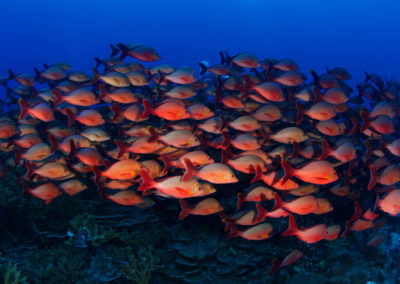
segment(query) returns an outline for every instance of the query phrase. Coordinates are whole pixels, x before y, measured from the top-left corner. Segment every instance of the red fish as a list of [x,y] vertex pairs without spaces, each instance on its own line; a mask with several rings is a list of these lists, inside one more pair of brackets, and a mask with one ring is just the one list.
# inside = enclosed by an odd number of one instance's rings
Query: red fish
[[178,200],[181,206],[181,212],[179,216],[179,220],[181,220],[185,218],[190,214],[195,215],[209,215],[217,213],[223,211],[223,208],[217,200],[213,198],[207,198],[203,200],[202,200],[192,207],[188,207],[190,206],[182,199]]
[[293,215],[289,215],[289,226],[287,230],[280,235],[285,236],[290,236],[294,235],[298,237],[302,241],[310,244],[318,242],[324,239],[327,234],[327,228],[325,224],[319,224],[308,228],[302,229],[298,229],[295,219]]
[[283,267],[287,266],[291,264],[303,256],[303,253],[297,249],[293,251],[282,260],[277,259],[273,259],[272,263],[272,267],[270,269],[268,273],[268,275],[271,275],[279,269]]
[[332,165],[326,161],[316,161],[310,162],[306,164],[300,168],[296,169],[291,166],[287,161],[283,160],[281,162],[283,168],[285,172],[285,175],[283,179],[283,184],[292,177],[294,176],[305,182],[316,184],[328,184],[333,182],[337,180],[338,176]]

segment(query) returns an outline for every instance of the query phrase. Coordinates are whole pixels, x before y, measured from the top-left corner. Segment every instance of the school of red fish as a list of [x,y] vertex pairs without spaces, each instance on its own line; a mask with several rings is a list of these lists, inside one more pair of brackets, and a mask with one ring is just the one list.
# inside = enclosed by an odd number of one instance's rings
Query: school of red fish
[[[346,69],[339,67],[327,69],[325,75],[311,71],[310,83],[293,60],[269,58],[262,60],[247,52],[233,56],[220,51],[221,63],[212,65],[202,60],[200,76],[195,76],[194,70],[186,66],[175,68],[168,65],[153,65],[161,57],[153,47],[137,44],[119,44],[112,47],[112,55],[104,59],[95,58],[97,64],[92,74],[72,70],[68,63],[46,64],[42,70],[34,69],[34,75],[9,71],[9,77],[0,77],[0,84],[6,88],[5,114],[0,120],[0,150],[2,154],[1,174],[14,167],[24,191],[48,203],[62,194],[74,195],[95,184],[101,200],[110,200],[121,205],[145,208],[152,206],[159,197],[177,199],[181,207],[180,220],[190,215],[218,214],[229,232],[228,238],[239,237],[251,240],[264,240],[276,235],[293,236],[309,244],[345,236],[351,232],[381,227],[387,214],[394,216],[400,213],[400,167],[399,102],[400,80],[385,80],[377,74],[366,74],[366,79],[357,85],[357,95],[346,82],[352,78]],[[296,222],[305,215],[330,214],[336,210],[332,200],[341,200],[350,206],[351,217],[341,224],[321,223],[299,229]],[[274,259],[270,273],[293,262],[302,256],[302,252],[296,250],[281,260]],[[287,218],[288,228],[283,232],[276,231],[271,223],[274,218]],[[220,192],[235,200],[235,208],[224,206],[218,197]],[[377,245],[384,238],[379,235],[367,245]]]

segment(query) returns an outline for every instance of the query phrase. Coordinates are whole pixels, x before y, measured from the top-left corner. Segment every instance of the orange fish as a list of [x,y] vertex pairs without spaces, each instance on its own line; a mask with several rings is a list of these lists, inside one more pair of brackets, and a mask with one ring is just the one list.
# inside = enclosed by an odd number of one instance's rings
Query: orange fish
[[272,261],[272,265],[268,273],[268,275],[271,275],[279,269],[283,267],[287,266],[291,264],[303,256],[303,253],[297,249],[293,251],[282,260],[277,259],[273,259]]
[[249,192],[245,195],[242,193],[238,193],[237,196],[238,198],[237,209],[240,209],[244,201],[245,202],[263,202],[265,201],[274,199],[274,192],[273,190],[263,186],[259,186],[254,188]]
[[181,220],[185,218],[190,214],[195,215],[209,215],[217,213],[223,211],[223,208],[217,200],[213,198],[206,198],[199,202],[195,205],[191,207],[182,199],[178,200],[181,206],[181,212],[179,216],[179,220]]
[[64,96],[59,92],[56,90],[52,90],[52,92],[56,97],[56,99],[54,103],[55,106],[59,105],[62,102],[66,102],[73,105],[87,107],[87,106],[91,106],[98,103],[99,101],[98,102],[96,95],[90,90],[85,88],[81,88],[73,91],[66,96]]
[[306,215],[312,213],[316,210],[318,206],[318,202],[316,198],[314,196],[310,195],[300,197],[289,202],[283,202],[283,201],[280,196],[276,193],[274,195],[275,205],[273,209],[271,211],[275,210],[279,208],[283,208],[287,210],[292,213],[295,213],[301,215]]
[[102,176],[106,177],[110,179],[119,180],[130,180],[138,176],[140,171],[142,167],[140,163],[135,160],[131,159],[124,159],[126,160],[121,160],[116,162],[104,171],[100,171],[98,168],[94,167],[94,172],[96,176],[96,180],[99,180]]
[[191,197],[196,197],[208,195],[214,193],[216,190],[212,187],[201,184],[198,180],[194,179],[188,180],[190,181],[183,182],[181,176],[176,176],[170,177],[157,181],[151,178],[147,171],[142,169],[140,173],[142,180],[141,184],[138,189],[140,191],[146,191],[154,188],[161,193],[167,196],[171,196],[179,199]]
[[399,215],[400,211],[400,189],[395,189],[387,194],[384,198],[378,200],[377,202],[377,206],[383,211],[393,216]]
[[76,179],[72,179],[64,182],[59,185],[60,188],[69,195],[72,196],[88,188],[87,187],[87,186],[80,181]]
[[20,120],[24,119],[28,114],[40,120],[45,122],[49,122],[54,120],[54,115],[53,111],[47,103],[40,103],[32,107],[28,107],[30,106],[22,99],[21,98],[18,102],[20,106],[21,110],[19,117]]
[[169,101],[162,103],[154,108],[153,108],[147,100],[143,100],[144,111],[141,117],[142,119],[146,118],[151,114],[153,114],[161,118],[163,118],[170,121],[175,121],[189,118],[190,116],[185,107],[185,105],[178,101],[174,100]]
[[104,193],[103,194],[103,199],[108,199],[118,204],[126,206],[130,206],[139,204],[143,202],[143,199],[134,191],[129,190],[125,190],[111,195]]
[[184,161],[186,172],[182,177],[182,181],[187,181],[196,176],[200,179],[216,184],[227,184],[234,183],[238,182],[238,180],[230,168],[230,167],[224,164],[217,163],[213,163],[202,166],[198,169],[196,169],[187,157]]
[[250,240],[264,240],[273,236],[273,228],[271,224],[267,223],[262,223],[257,225],[256,225],[243,231],[238,230],[235,226],[231,226],[231,231],[229,235],[228,234],[228,238],[233,238],[239,236],[245,239]]
[[295,219],[293,215],[289,215],[289,226],[287,230],[280,235],[285,236],[290,236],[294,235],[304,242],[310,244],[318,242],[324,239],[327,234],[327,228],[325,224],[319,224],[308,228],[302,229],[298,229]]
[[24,196],[28,193],[32,194],[32,195],[45,201],[46,204],[48,204],[55,198],[62,194],[62,193],[58,188],[57,186],[50,182],[40,185],[33,189],[29,188],[23,181],[21,181],[21,185],[22,185],[24,191],[23,196]]
[[283,168],[285,172],[285,175],[283,179],[283,184],[292,177],[294,176],[305,182],[316,184],[328,184],[333,182],[337,180],[338,176],[332,165],[326,161],[316,161],[310,162],[306,164],[300,168],[296,169],[291,166],[287,161],[283,160],[281,162]]

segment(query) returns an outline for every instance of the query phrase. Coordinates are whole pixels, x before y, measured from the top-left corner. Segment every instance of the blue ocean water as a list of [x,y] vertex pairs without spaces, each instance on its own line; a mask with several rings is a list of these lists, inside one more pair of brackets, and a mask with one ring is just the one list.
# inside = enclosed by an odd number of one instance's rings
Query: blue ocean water
[[109,55],[108,43],[135,42],[155,46],[163,58],[162,63],[167,63],[175,66],[186,65],[197,68],[197,63],[201,60],[207,60],[212,63],[219,61],[218,50],[227,50],[231,55],[248,50],[261,58],[273,57],[294,59],[306,74],[311,68],[323,73],[325,66],[343,66],[351,72],[356,82],[364,78],[363,70],[389,77],[400,77],[399,65],[400,59],[398,48],[400,41],[398,14],[400,4],[396,0],[379,1],[375,0],[357,1],[338,0],[334,1],[310,1],[234,0],[230,1],[216,0],[189,1],[179,0],[128,1],[124,0],[107,1],[85,0],[58,1],[44,0],[38,1],[21,0],[17,1],[2,1],[1,6],[0,29],[3,40],[0,45],[0,74],[5,73],[9,67],[17,72],[32,72],[32,66],[61,61],[69,62],[75,69],[89,72],[93,64],[93,56],[104,57]]

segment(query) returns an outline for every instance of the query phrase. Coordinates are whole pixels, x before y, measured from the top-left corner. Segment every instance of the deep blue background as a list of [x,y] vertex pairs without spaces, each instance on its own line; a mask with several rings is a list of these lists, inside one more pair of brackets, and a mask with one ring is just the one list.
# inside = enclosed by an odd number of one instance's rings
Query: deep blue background
[[94,63],[93,56],[105,57],[109,55],[108,43],[129,42],[136,42],[155,46],[163,58],[162,63],[167,63],[174,66],[189,65],[199,70],[197,62],[203,59],[213,62],[218,61],[218,50],[224,49],[233,54],[242,51],[252,52],[261,58],[272,57],[290,57],[297,61],[304,72],[308,74],[311,67],[322,73],[326,65],[346,67],[358,81],[364,78],[363,69],[390,77],[400,77],[400,57],[399,53],[400,39],[400,22],[397,18],[400,10],[400,1],[391,0],[383,1],[342,1],[319,1],[217,0],[180,0],[126,1],[120,0],[108,1],[82,0],[56,1],[52,0],[32,1],[10,1],[0,0],[0,74],[4,74],[10,67],[16,72],[32,72],[32,66],[41,66],[42,62],[50,63],[61,61],[68,61],[75,70],[90,71]]

